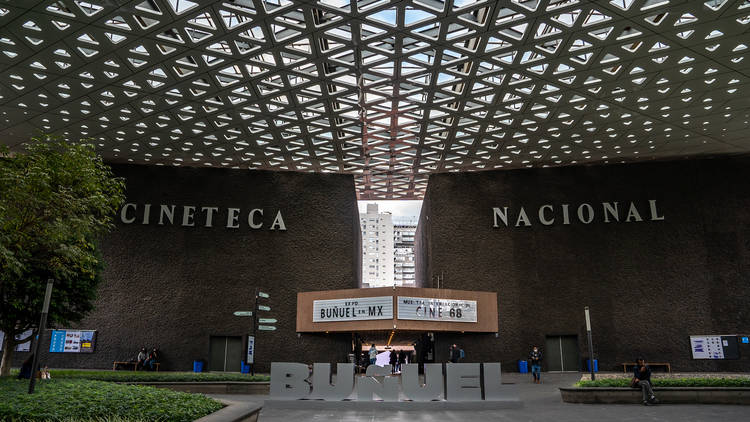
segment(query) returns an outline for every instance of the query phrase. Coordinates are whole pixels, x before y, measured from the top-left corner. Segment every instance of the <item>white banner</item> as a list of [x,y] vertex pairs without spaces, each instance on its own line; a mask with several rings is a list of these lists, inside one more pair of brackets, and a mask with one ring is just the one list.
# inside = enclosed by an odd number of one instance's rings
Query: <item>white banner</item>
[[251,364],[254,363],[254,344],[255,340],[254,336],[249,335],[248,337],[248,341],[247,345],[248,345],[247,351],[246,362],[247,364]]
[[328,322],[349,321],[368,320],[393,319],[393,296],[383,296],[381,297],[369,297],[323,300],[313,300],[313,322]]
[[477,323],[477,302],[472,300],[427,298],[405,297],[399,296],[397,304],[398,308],[398,319],[409,320],[424,320],[448,322],[460,322]]
[[[15,351],[26,352],[30,351],[31,345],[31,338],[27,342],[15,345]],[[21,339],[32,335],[32,330],[28,330],[20,334],[16,335],[16,340]],[[0,330],[0,351],[2,351],[2,346],[4,339],[4,333]]]

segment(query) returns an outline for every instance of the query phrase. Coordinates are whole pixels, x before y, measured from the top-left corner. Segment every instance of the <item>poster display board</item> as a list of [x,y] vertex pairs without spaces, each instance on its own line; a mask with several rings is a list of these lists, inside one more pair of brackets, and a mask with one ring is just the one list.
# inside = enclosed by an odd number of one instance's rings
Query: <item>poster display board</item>
[[473,300],[445,299],[433,298],[412,297],[398,296],[397,307],[398,305],[398,319],[409,320],[425,320],[447,322],[458,322],[477,323],[477,302]]
[[691,349],[693,359],[739,359],[739,349],[737,336],[733,335],[707,335],[703,336],[690,336]]
[[[15,351],[24,352],[29,352],[31,348],[31,338],[29,341],[19,344],[15,345]],[[32,330],[28,330],[20,334],[16,335],[16,339],[22,339],[32,335]],[[0,351],[2,351],[2,346],[4,339],[4,333],[0,330]]]
[[381,296],[379,297],[370,297],[350,298],[326,300],[313,300],[313,322],[332,322],[387,319],[393,319],[393,296]]
[[96,330],[53,330],[51,336],[49,352],[52,353],[93,353],[95,345]]

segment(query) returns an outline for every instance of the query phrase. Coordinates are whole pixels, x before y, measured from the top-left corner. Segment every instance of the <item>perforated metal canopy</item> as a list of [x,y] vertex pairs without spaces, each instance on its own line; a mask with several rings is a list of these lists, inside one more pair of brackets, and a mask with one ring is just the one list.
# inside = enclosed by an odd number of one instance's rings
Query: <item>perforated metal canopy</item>
[[190,1],[180,0],[22,1],[0,1],[0,142],[15,146],[39,131],[63,134],[71,139],[92,138],[106,159],[117,162],[355,174],[360,199],[401,199],[422,197],[430,173],[657,159],[749,152],[750,0],[508,0],[504,1],[370,0],[274,0]]

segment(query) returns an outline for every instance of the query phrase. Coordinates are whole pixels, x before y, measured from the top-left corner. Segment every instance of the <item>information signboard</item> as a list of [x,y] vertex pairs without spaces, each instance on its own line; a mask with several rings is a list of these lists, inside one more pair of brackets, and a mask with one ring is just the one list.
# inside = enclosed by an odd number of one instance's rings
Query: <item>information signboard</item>
[[704,336],[690,336],[691,349],[693,359],[739,359],[739,355],[738,340],[736,335],[708,335]]
[[370,297],[350,298],[326,300],[313,300],[313,322],[330,322],[349,321],[368,320],[393,319],[393,296],[382,296],[380,297]]
[[[31,347],[31,338],[26,342],[22,343],[15,346],[15,351],[24,352],[29,352]],[[32,330],[28,330],[20,334],[16,335],[16,339],[22,339],[31,336],[33,332]],[[2,351],[2,346],[4,339],[4,333],[0,330],[0,351]]]
[[49,352],[52,353],[94,353],[96,332],[95,330],[53,330],[51,336]]
[[426,320],[446,322],[456,322],[477,323],[477,302],[473,300],[445,299],[433,298],[408,297],[398,296],[398,319],[407,320]]

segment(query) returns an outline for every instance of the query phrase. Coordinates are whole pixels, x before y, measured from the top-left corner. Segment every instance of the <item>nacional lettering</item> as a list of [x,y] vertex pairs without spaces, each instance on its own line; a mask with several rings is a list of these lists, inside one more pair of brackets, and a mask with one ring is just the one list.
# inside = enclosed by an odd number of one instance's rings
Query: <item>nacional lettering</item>
[[133,224],[137,221],[144,225],[154,224],[161,225],[180,225],[184,227],[192,227],[201,226],[209,228],[214,227],[214,224],[224,226],[229,229],[239,229],[242,221],[246,221],[249,228],[254,230],[261,229],[268,223],[268,230],[287,231],[280,209],[276,213],[271,223],[269,214],[264,216],[264,209],[260,208],[252,209],[244,214],[240,208],[227,208],[221,211],[219,207],[204,206],[200,207],[187,205],[181,206],[162,204],[155,205],[147,204],[126,203],[121,209],[119,214],[122,224]]
[[662,221],[666,218],[658,209],[657,200],[648,200],[648,204],[632,202],[603,202],[596,204],[583,203],[576,206],[569,204],[561,204],[557,206],[550,204],[541,205],[538,209],[527,211],[523,205],[517,209],[512,209],[507,206],[492,208],[494,228],[498,228],[502,226],[511,227],[532,226],[535,222],[547,226],[557,224],[569,225],[576,221],[583,224],[590,224],[596,220],[608,223],[655,221]]

